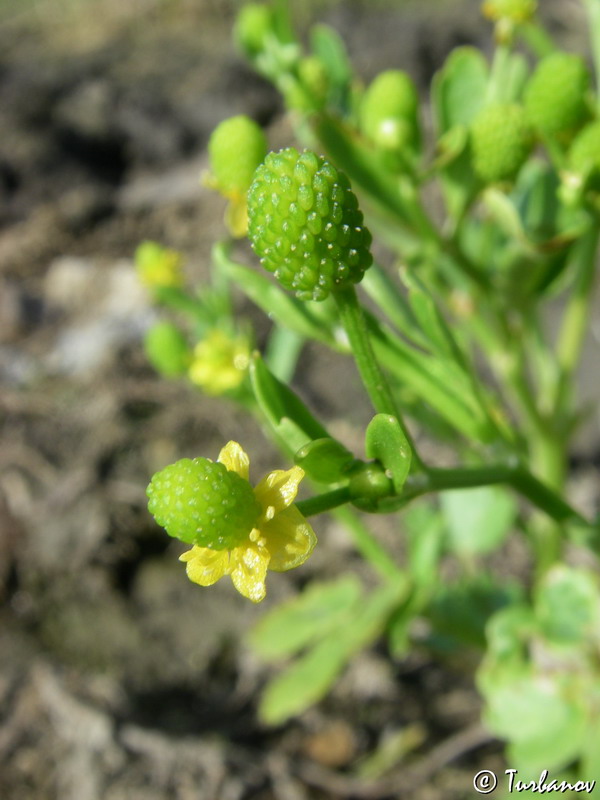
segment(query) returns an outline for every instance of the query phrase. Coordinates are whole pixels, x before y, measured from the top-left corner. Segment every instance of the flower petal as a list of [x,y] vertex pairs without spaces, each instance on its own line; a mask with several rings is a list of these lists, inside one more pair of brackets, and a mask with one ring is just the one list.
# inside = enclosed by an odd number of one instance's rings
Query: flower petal
[[240,445],[234,441],[229,441],[220,451],[217,461],[221,463],[230,471],[236,472],[241,477],[248,481],[249,477],[249,457]]
[[263,509],[263,516],[266,521],[272,520],[275,515],[292,504],[296,497],[299,485],[305,474],[301,467],[296,466],[288,470],[277,470],[273,471],[263,478],[254,490],[256,496]]
[[266,592],[265,580],[270,558],[268,550],[256,544],[248,544],[234,549],[231,553],[231,560],[232,564],[231,577],[234,585],[238,592],[248,599],[256,603],[264,599]]
[[266,545],[271,557],[269,568],[275,571],[285,571],[301,565],[307,560],[318,540],[312,528],[296,506],[291,506],[278,513],[271,521],[261,525],[261,531],[266,540]]
[[191,550],[187,551],[180,556],[179,560],[186,562],[186,572],[189,579],[193,582],[203,586],[208,586],[212,585],[225,575],[231,571],[230,554],[228,550],[215,550],[194,545]]

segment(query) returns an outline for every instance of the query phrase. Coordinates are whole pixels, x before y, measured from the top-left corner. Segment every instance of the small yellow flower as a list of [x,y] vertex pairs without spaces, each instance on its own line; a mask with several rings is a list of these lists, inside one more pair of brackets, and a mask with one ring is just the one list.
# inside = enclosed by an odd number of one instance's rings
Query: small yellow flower
[[[203,586],[210,586],[226,575],[230,575],[235,588],[245,597],[256,603],[264,599],[266,591],[265,582],[267,570],[286,571],[304,563],[310,555],[316,543],[316,537],[312,528],[293,503],[298,491],[298,486],[305,472],[297,466],[287,470],[276,470],[265,476],[253,490],[261,510],[255,525],[241,544],[230,549],[217,550],[195,545],[179,558],[186,563],[187,575],[191,581]],[[218,460],[228,471],[237,473],[243,480],[249,481],[249,457],[238,443],[231,441],[220,452]]]
[[165,248],[155,242],[147,241],[139,245],[135,254],[135,263],[139,279],[146,286],[150,288],[181,288],[184,283],[182,264],[182,257],[179,252]]
[[218,396],[224,393],[238,388],[245,378],[248,369],[250,357],[250,346],[247,338],[243,336],[231,337],[221,330],[215,328],[194,348],[193,357],[188,373],[190,380],[195,384],[201,387],[206,394]]

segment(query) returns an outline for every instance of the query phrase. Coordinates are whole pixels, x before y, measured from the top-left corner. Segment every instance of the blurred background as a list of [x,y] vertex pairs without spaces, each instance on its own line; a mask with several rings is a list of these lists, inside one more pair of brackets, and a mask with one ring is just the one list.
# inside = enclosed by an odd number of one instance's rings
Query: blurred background
[[[157,314],[135,274],[131,255],[146,238],[183,252],[189,281],[206,279],[212,242],[224,236],[224,201],[199,184],[208,136],[221,119],[244,112],[266,127],[272,148],[291,142],[291,130],[274,90],[250,71],[230,43],[237,3],[221,0],[0,0],[0,598],[0,797],[5,800],[281,800],[414,797],[424,800],[463,797],[477,769],[502,769],[501,747],[478,728],[479,700],[458,663],[434,664],[418,652],[396,664],[382,648],[360,655],[325,702],[283,728],[269,729],[256,720],[256,698],[268,675],[243,640],[264,609],[295,593],[308,580],[358,569],[367,584],[374,579],[353,550],[343,530],[325,516],[315,522],[321,545],[306,566],[288,576],[270,574],[268,598],[260,608],[250,605],[225,581],[206,591],[189,583],[177,558],[182,548],[157,528],[146,509],[145,488],[153,471],[178,457],[215,456],[226,441],[236,438],[251,455],[254,478],[283,465],[256,425],[235,406],[158,377],[147,364],[140,341]],[[292,3],[301,29],[314,19],[330,23],[345,39],[357,73],[367,80],[386,67],[407,69],[423,91],[451,48],[465,43],[491,50],[491,30],[479,14],[479,0],[315,2]],[[359,451],[369,411],[351,366],[312,344],[302,354],[293,385],[345,443]],[[585,49],[581,8],[578,2],[542,0],[541,11],[566,48]],[[420,744],[405,770],[399,754],[391,774],[357,769],[400,733]],[[598,479],[592,467],[599,440],[590,438],[577,458],[578,486]],[[269,323],[240,296],[238,312],[254,321],[261,342]],[[396,522],[374,521],[380,537],[399,552]]]

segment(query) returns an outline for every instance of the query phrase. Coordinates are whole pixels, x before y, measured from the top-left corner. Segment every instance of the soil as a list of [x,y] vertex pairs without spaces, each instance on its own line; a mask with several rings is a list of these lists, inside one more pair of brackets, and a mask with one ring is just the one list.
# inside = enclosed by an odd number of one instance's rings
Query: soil
[[[422,652],[394,661],[383,643],[357,657],[325,702],[278,729],[260,724],[256,712],[258,694],[271,673],[246,646],[245,635],[262,614],[311,579],[354,571],[370,584],[375,580],[332,519],[319,519],[320,548],[299,574],[270,575],[268,599],[258,608],[241,599],[225,581],[206,591],[188,583],[176,558],[181,549],[159,530],[146,510],[145,486],[155,469],[182,456],[215,455],[226,440],[238,439],[251,454],[254,476],[282,465],[256,425],[235,406],[156,376],[142,354],[141,337],[157,315],[147,294],[136,283],[131,254],[147,238],[185,252],[188,279],[206,279],[212,243],[223,234],[223,205],[199,183],[209,133],[222,118],[245,112],[266,126],[274,148],[292,137],[277,95],[242,62],[229,43],[235,4],[224,0],[149,0],[126,4],[114,0],[6,2],[0,11],[0,481],[0,768],[0,797],[7,800],[306,800],[415,798],[422,800],[464,797],[478,768],[503,770],[502,749],[479,725],[480,702],[463,664],[435,662]],[[306,4],[303,14],[332,23],[345,37],[357,69],[366,79],[391,65],[408,69],[423,88],[452,46],[471,42],[489,48],[489,31],[472,0],[439,2]],[[358,448],[369,411],[350,364],[310,345],[302,356],[294,386],[347,443]],[[380,775],[362,778],[357,766],[402,730],[420,743]],[[581,35],[576,3],[549,3],[552,26],[567,40]],[[574,464],[583,482],[597,479],[588,447]],[[248,302],[239,297],[239,313],[250,317],[263,337],[268,325]],[[398,533],[382,524],[380,534],[394,545]]]

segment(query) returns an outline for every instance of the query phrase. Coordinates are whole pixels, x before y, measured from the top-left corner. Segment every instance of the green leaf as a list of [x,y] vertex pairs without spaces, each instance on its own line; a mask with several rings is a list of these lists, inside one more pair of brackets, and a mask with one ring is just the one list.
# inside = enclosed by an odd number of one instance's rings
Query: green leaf
[[332,637],[320,642],[306,654],[295,661],[268,684],[259,706],[259,715],[263,722],[273,725],[281,724],[291,717],[300,714],[323,697],[345,666],[347,659],[346,653],[338,646],[337,637]]
[[437,585],[439,581],[439,563],[443,548],[443,542],[445,533],[444,520],[440,512],[428,502],[418,502],[409,507],[403,516],[403,520],[407,531],[408,560],[410,567],[410,574],[416,586],[420,589],[428,589]]
[[466,646],[484,650],[486,642],[485,632],[488,621],[501,609],[514,602],[518,593],[518,584],[508,584],[485,574],[440,586],[427,613],[431,626],[431,632],[428,638],[430,646],[445,652],[463,651]]
[[324,637],[341,626],[360,600],[362,589],[360,582],[355,576],[349,575],[330,582],[314,582],[308,585],[301,594],[280,605],[265,615],[253,629],[249,637],[249,643],[263,660],[274,660],[294,654],[315,640]]
[[397,419],[391,415],[383,414],[377,414],[371,421],[367,427],[365,437],[365,449],[367,457],[379,460],[391,477],[396,492],[400,492],[409,473],[412,454],[411,448]]
[[313,439],[330,438],[326,430],[316,419],[296,394],[288,387],[279,381],[269,370],[259,354],[255,354],[250,364],[250,374],[253,391],[257,402],[276,435],[286,446],[292,455]]
[[371,593],[343,627],[339,627],[335,635],[321,641],[282,672],[267,686],[259,707],[259,713],[262,720],[270,724],[281,724],[291,717],[301,713],[324,696],[332,684],[355,653],[372,643],[381,633],[391,613],[401,600],[405,591],[405,585],[387,584]]
[[489,73],[487,62],[480,51],[472,47],[461,47],[453,50],[440,71],[434,76],[432,84],[432,94],[433,106],[439,136],[455,126],[469,125],[484,103]]
[[549,640],[567,645],[591,645],[594,640],[600,644],[600,595],[597,578],[591,573],[585,570],[572,568],[564,565],[557,565],[546,574],[542,583],[538,588],[535,599],[535,613],[544,634]]
[[480,488],[453,490],[441,494],[441,506],[448,528],[448,542],[452,551],[463,556],[481,555],[492,552],[500,546],[506,538],[516,515],[517,507],[513,498],[504,488],[493,486],[485,486]]
[[341,480],[345,472],[355,460],[353,454],[338,441],[330,438],[314,440],[300,449],[294,456],[295,463],[303,469],[313,480],[323,483],[333,483]]
[[280,326],[287,328],[305,337],[322,342],[335,349],[340,349],[333,334],[333,323],[328,320],[322,308],[317,312],[310,308],[310,303],[302,302],[284,292],[280,288],[270,281],[268,277],[230,260],[223,248],[215,248],[214,253],[215,262],[242,291],[271,318],[275,319]]
[[527,249],[532,250],[528,244],[521,218],[517,209],[509,197],[503,192],[490,186],[482,194],[483,205],[488,213],[509,238],[520,243]]
[[330,82],[330,105],[342,110],[346,109],[348,104],[348,92],[350,83],[352,79],[352,66],[347,54],[344,42],[337,32],[325,23],[312,26],[310,34],[311,48],[314,54],[319,57],[325,65]]
[[578,756],[585,741],[587,716],[583,697],[572,686],[570,692],[565,681],[556,676],[532,674],[502,676],[497,675],[495,684],[490,686],[486,696],[487,706],[483,715],[484,724],[495,734],[509,741],[509,762],[517,768],[539,773],[544,769],[555,770],[566,766]]

